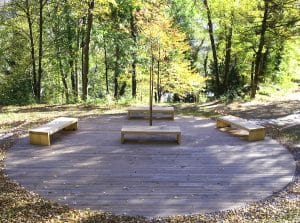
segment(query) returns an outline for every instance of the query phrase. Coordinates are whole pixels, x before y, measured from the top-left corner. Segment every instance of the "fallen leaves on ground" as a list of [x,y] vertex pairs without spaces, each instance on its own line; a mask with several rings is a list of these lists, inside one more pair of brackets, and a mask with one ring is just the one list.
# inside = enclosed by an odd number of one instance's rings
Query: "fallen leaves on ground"
[[[74,106],[58,106],[59,114],[55,107],[39,108],[29,108],[24,112],[34,111],[37,115],[42,110],[47,112],[47,114],[35,116],[30,122],[26,121],[27,116],[23,116],[21,111],[16,119],[9,124],[14,135],[10,140],[0,146],[0,223],[27,222],[33,223],[38,222],[47,222],[51,223],[70,222],[93,223],[91,222],[112,223],[183,223],[220,222],[224,223],[241,222],[300,222],[300,157],[296,154],[300,154],[300,148],[292,146],[296,143],[300,144],[300,138],[293,135],[300,130],[291,131],[287,131],[276,136],[293,154],[298,165],[294,181],[281,191],[266,199],[261,201],[251,203],[242,208],[212,213],[192,215],[174,216],[163,218],[146,219],[142,217],[118,216],[111,213],[99,211],[85,210],[78,210],[47,200],[32,192],[25,189],[16,182],[11,181],[5,174],[4,160],[6,153],[13,142],[18,136],[24,134],[30,126],[39,124],[59,115],[64,114],[65,110],[71,111],[75,114],[81,117],[92,115],[97,115],[104,111],[97,107],[82,106],[77,108]],[[197,113],[198,110],[203,108],[188,108],[188,113]],[[211,111],[204,108],[202,114],[207,114]],[[211,113],[216,114],[217,112]]]

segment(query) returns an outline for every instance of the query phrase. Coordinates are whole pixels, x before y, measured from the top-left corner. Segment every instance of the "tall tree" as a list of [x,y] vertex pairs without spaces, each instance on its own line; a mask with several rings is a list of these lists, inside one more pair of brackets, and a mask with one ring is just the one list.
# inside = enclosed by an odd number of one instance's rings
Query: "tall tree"
[[86,101],[87,100],[88,90],[88,83],[89,63],[90,43],[91,37],[91,33],[93,22],[93,17],[94,3],[95,5],[94,0],[90,0],[88,3],[88,7],[87,18],[86,27],[85,36],[83,44],[82,57],[83,58],[82,65],[82,100]]
[[132,97],[134,98],[136,97],[137,83],[137,44],[137,39],[138,33],[136,21],[137,20],[136,15],[136,10],[132,7],[131,6],[130,21],[130,27],[131,37],[133,42],[132,61]]
[[216,95],[218,98],[220,91],[220,83],[219,72],[219,68],[217,52],[215,41],[213,26],[213,24],[211,16],[211,11],[209,6],[207,0],[203,0],[203,3],[206,9],[208,25],[209,36],[210,38],[211,46],[213,57],[213,71],[215,75],[215,87]]
[[225,48],[225,53],[224,70],[224,84],[223,84],[225,92],[227,90],[228,90],[229,79],[229,75],[231,59],[232,46],[233,30],[233,21],[234,13],[235,12],[231,11],[231,20],[230,18],[231,24],[230,22],[229,27],[227,26],[225,26],[225,33],[226,31],[225,37],[226,41]]
[[47,0],[39,0],[39,39],[38,43],[39,47],[38,56],[38,68],[37,87],[37,92],[36,98],[37,96],[37,101],[40,102],[41,100],[41,84],[43,73],[43,63],[42,65],[43,59],[43,23],[44,25],[43,9],[44,7],[47,2]]
[[261,25],[260,34],[259,44],[258,49],[256,53],[255,60],[254,74],[253,81],[251,84],[251,98],[255,98],[258,83],[262,70],[263,48],[265,44],[265,35],[267,28],[267,20],[269,16],[269,0],[264,0],[264,12],[262,21]]
[[36,54],[34,38],[33,30],[32,11],[31,6],[29,0],[27,0],[25,1],[25,5],[24,7],[19,4],[16,1],[17,7],[18,5],[20,9],[24,9],[27,21],[27,23],[29,31],[30,48],[31,61],[32,69],[33,87],[34,96],[35,96],[37,100],[39,90],[38,85],[37,75],[36,62]]

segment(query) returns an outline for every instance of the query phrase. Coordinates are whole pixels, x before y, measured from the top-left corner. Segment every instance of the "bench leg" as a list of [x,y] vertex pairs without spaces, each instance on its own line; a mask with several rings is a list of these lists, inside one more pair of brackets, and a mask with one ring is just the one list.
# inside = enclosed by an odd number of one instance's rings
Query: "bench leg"
[[128,121],[131,117],[130,114],[129,110],[127,115]]
[[50,135],[47,133],[29,133],[30,144],[42,145],[46,145],[50,146]]
[[230,123],[225,122],[221,120],[218,120],[217,118],[217,124],[216,122],[217,128],[230,127],[231,126]]
[[78,129],[78,125],[77,122],[72,124],[71,125],[64,128],[64,130],[69,131],[73,131]]
[[257,129],[255,130],[249,131],[248,141],[254,141],[263,140],[265,137],[265,129]]
[[181,133],[177,134],[177,143],[180,144],[181,144]]
[[176,119],[175,118],[175,115],[173,111],[172,116],[172,120]]
[[125,140],[124,137],[125,134],[123,133],[121,133],[121,143],[123,144]]

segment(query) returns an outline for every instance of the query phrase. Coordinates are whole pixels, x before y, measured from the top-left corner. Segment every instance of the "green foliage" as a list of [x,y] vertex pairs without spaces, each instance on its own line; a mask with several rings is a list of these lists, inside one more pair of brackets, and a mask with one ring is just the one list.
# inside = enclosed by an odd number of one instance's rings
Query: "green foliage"
[[29,78],[24,78],[20,79],[19,77],[15,77],[14,76],[7,78],[6,76],[5,81],[6,82],[1,82],[0,87],[0,105],[23,105],[30,104],[34,102],[32,95],[31,83]]
[[[110,100],[114,96],[120,100],[130,99],[132,84],[132,63],[136,63],[137,96],[135,100],[147,102],[149,97],[149,67],[153,65],[154,83],[154,91],[160,93],[167,91],[175,93],[183,97],[188,93],[198,94],[206,84],[207,90],[215,91],[215,71],[212,65],[212,57],[207,25],[206,9],[202,1],[184,0],[165,1],[123,0],[95,0],[94,17],[90,45],[88,83],[88,97],[90,101]],[[85,42],[87,1],[71,0],[56,1],[45,1],[44,10],[42,80],[42,103],[72,103],[78,101],[81,94],[82,52]],[[251,76],[254,72],[253,67],[260,38],[264,1],[208,0],[211,12],[219,66],[221,92],[226,97],[246,96],[243,90],[244,85],[251,85]],[[31,103],[33,96],[34,75],[32,65],[38,62],[39,6],[37,1],[28,0],[30,11],[26,11],[26,1],[17,0],[1,8],[0,19],[0,76],[2,80],[0,84],[1,103]],[[299,27],[300,15],[296,0],[289,1],[271,0],[264,45],[262,52],[263,57],[259,84],[277,83],[283,88],[293,87],[292,81],[299,78]],[[33,36],[33,47],[30,43],[30,33],[27,14],[31,17]],[[133,34],[132,25],[133,17],[137,29]],[[36,57],[32,60],[32,46]]]
[[[3,21],[6,21],[0,25],[0,80],[1,78],[0,87],[0,104],[20,104],[20,105],[32,103],[33,101],[32,88],[32,84],[29,70],[28,65],[30,62],[28,55],[27,49],[28,45],[23,33],[19,31],[19,27],[23,24],[16,23],[17,21],[13,18],[11,18]],[[6,13],[1,16],[8,16]]]

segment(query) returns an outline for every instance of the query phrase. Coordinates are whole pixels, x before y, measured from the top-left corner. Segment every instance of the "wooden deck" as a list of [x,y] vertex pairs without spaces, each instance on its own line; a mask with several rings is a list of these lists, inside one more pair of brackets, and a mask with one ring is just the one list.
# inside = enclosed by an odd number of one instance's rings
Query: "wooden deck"
[[[288,151],[272,139],[267,138],[263,141],[249,142],[217,130],[214,121],[206,119],[199,119],[191,117],[179,117],[171,124],[180,126],[182,133],[182,140],[181,145],[174,144],[174,136],[128,136],[126,144],[120,144],[120,130],[123,125],[147,125],[147,120],[127,120],[126,115],[106,115],[79,121],[80,128],[72,133],[64,132],[54,135],[53,144],[48,147],[30,145],[28,137],[23,138],[13,147],[9,151],[5,160],[6,170],[9,177],[29,189],[47,198],[79,208],[88,208],[110,211],[116,214],[141,215],[148,217],[209,212],[244,206],[248,202],[259,200],[271,195],[282,188],[291,181],[295,170],[295,163]],[[167,124],[171,121],[161,120],[153,124]]]

